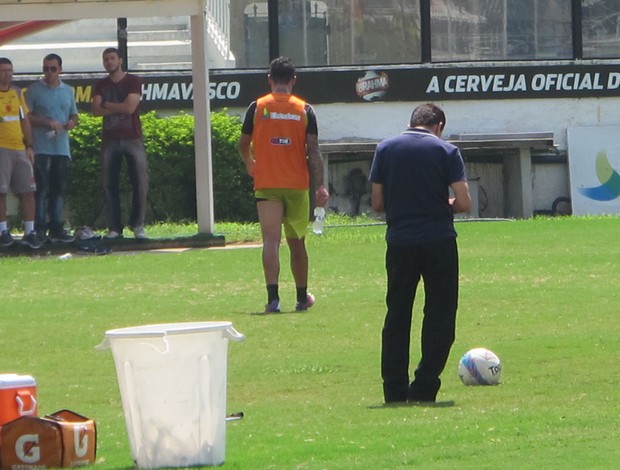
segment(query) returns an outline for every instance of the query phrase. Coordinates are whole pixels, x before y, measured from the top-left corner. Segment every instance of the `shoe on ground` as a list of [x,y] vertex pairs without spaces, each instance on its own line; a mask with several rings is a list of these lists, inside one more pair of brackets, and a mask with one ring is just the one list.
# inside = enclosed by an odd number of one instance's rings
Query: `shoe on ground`
[[277,299],[270,302],[265,305],[265,313],[277,313],[281,312],[280,304],[278,299]]
[[49,239],[54,243],[58,242],[63,243],[71,243],[75,241],[75,237],[69,234],[66,230],[61,230],[63,231],[54,232],[50,232],[50,234]]
[[22,238],[21,243],[23,245],[28,246],[32,249],[39,249],[43,246],[43,242],[39,238],[36,231],[32,231],[26,235]]
[[148,239],[148,237],[143,226],[137,226],[139,227],[135,227],[132,229],[135,237],[137,239]]
[[36,233],[37,237],[42,244],[45,244],[49,242],[50,240],[47,235],[45,230],[36,230]]
[[91,240],[100,239],[101,235],[95,233],[90,227],[86,226],[81,226],[76,229],[74,234],[77,240]]
[[0,246],[7,247],[13,245],[14,241],[14,240],[9,231],[10,230],[5,230],[1,232],[0,237]]
[[123,238],[123,236],[120,232],[112,230],[108,230],[108,231],[104,236],[105,239],[116,239]]
[[295,309],[297,311],[305,311],[312,307],[313,306],[315,302],[315,298],[311,293],[307,293],[306,302],[297,302]]

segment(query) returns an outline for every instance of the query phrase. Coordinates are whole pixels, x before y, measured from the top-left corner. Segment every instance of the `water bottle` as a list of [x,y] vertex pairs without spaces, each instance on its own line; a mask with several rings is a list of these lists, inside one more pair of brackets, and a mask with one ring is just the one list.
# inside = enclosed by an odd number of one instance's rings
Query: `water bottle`
[[312,225],[312,229],[315,234],[319,235],[323,234],[324,221],[325,217],[325,211],[324,207],[316,207],[314,210],[315,219]]

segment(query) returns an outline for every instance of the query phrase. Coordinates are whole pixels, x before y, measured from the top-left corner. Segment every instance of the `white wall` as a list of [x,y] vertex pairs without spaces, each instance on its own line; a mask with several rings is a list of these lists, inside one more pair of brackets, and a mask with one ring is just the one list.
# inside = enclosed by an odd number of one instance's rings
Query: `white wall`
[[[484,133],[553,132],[558,151],[564,155],[568,153],[567,129],[571,127],[604,126],[620,125],[620,97],[599,98],[490,100],[472,101],[468,100],[435,102],[446,111],[447,121],[444,137],[449,139],[451,135],[466,133]],[[366,103],[339,103],[314,105],[319,127],[320,142],[333,141],[380,140],[399,133],[407,126],[411,112],[418,103],[404,102],[370,102]],[[532,198],[534,211],[549,211],[557,197],[570,197],[569,171],[566,164],[545,164],[532,164]],[[501,165],[467,164],[468,178],[480,178],[481,196],[481,208],[487,208],[480,215],[486,217],[503,217],[504,203]],[[339,164],[341,168],[330,168],[330,182],[336,185],[340,194],[330,202],[338,205],[344,212],[348,212],[350,204],[343,196],[342,178],[354,166],[361,166],[365,171],[366,165]],[[361,211],[368,211],[367,197],[363,197]],[[230,109],[232,113],[243,115],[246,109]]]
[[[571,127],[620,125],[620,97],[607,98],[539,99],[460,101],[436,102],[446,111],[447,125],[443,136],[449,138],[452,134],[473,133],[553,132],[558,149],[565,151],[567,147],[566,128]],[[318,120],[321,141],[335,141],[358,138],[379,140],[401,132],[407,124],[413,108],[420,103],[398,102],[372,102],[355,104],[345,103],[314,105]]]

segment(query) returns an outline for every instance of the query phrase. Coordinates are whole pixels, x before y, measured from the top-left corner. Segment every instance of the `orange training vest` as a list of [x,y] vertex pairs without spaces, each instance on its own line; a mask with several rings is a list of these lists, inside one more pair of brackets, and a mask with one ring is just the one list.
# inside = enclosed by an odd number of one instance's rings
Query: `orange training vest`
[[309,189],[309,173],[306,152],[306,141],[307,117],[305,109],[306,103],[293,95],[282,93],[272,93],[262,97],[257,100],[252,137],[252,142],[255,160],[254,183],[255,189],[277,188],[300,189]]

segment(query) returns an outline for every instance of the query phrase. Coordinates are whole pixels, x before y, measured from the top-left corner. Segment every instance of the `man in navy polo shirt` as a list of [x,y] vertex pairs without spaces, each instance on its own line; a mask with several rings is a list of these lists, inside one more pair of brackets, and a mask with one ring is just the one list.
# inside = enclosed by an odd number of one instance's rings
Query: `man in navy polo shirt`
[[[472,203],[466,178],[463,159],[458,148],[440,139],[447,120],[444,112],[431,102],[418,106],[413,112],[409,126],[401,135],[387,139],[377,146],[370,173],[372,188],[372,209],[378,212],[385,212],[387,225],[386,239],[387,309],[382,335],[381,368],[385,403],[410,402],[434,402],[441,384],[439,377],[445,366],[455,337],[455,325],[458,297],[458,253],[453,218],[454,213],[468,212]],[[413,381],[409,383],[410,334],[414,299],[420,278],[424,280],[425,300],[421,337],[421,356]],[[449,198],[450,187],[455,197]]]

